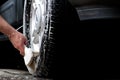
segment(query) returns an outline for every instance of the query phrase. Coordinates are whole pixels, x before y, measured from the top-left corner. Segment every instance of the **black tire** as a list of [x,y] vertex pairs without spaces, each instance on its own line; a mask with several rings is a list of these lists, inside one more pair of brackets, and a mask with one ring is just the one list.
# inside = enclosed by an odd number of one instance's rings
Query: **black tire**
[[[56,45],[57,41],[56,39],[61,39],[61,41],[62,41],[65,36],[70,33],[71,33],[72,27],[78,25],[79,21],[78,15],[77,15],[76,11],[67,0],[46,0],[47,2],[47,3],[46,7],[48,16],[46,16],[46,22],[45,20],[46,25],[45,30],[46,28],[46,32],[44,33],[44,37],[43,37],[41,46],[40,50],[41,56],[40,54],[41,59],[39,60],[37,69],[34,75],[36,76],[43,77],[55,78],[57,76],[56,73],[58,71],[56,66],[57,66],[56,61],[58,57],[57,57],[60,52],[56,52],[56,50],[60,50],[60,49],[56,49]],[[29,28],[29,25],[27,25],[28,22],[28,24],[31,22],[29,21],[30,17],[30,7],[31,5],[29,4],[31,0],[28,0],[26,8],[26,12],[25,15],[26,13],[25,19],[26,17],[25,24],[26,22],[25,27],[25,34],[27,37],[29,41],[30,35],[29,37],[30,32],[26,30],[30,29]],[[30,41],[29,44],[26,46],[30,47]],[[58,47],[62,45],[61,44],[59,45],[58,43],[59,46],[57,47],[60,48]],[[63,42],[61,43],[63,44],[65,43]],[[64,51],[62,54],[65,53]],[[57,37],[58,35],[59,37],[59,38]],[[63,50],[65,49],[63,48],[62,48]]]

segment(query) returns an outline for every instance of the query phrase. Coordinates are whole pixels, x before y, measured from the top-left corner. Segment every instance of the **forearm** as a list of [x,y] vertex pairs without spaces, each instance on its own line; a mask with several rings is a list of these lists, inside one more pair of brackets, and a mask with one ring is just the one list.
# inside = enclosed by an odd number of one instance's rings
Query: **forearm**
[[0,16],[0,32],[1,32],[6,35],[7,35],[9,39],[15,48],[19,50],[21,55],[24,55],[24,45],[27,44],[27,39],[23,34],[19,32],[15,29],[9,24]]
[[1,17],[3,16],[0,16],[0,32],[8,36],[9,37],[13,34],[15,34],[13,33],[17,31],[9,24]]

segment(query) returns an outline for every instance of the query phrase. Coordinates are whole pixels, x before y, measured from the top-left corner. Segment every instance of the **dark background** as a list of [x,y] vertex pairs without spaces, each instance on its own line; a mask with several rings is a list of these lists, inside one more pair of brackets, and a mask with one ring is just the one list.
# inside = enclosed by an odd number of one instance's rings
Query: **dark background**
[[3,69],[1,68],[6,69],[4,68],[9,69],[14,69],[27,70],[25,64],[24,65],[24,60],[22,56],[20,55],[18,50],[14,48],[12,44],[10,44],[12,43],[8,41],[10,40],[6,41],[1,41],[0,44],[0,68]]

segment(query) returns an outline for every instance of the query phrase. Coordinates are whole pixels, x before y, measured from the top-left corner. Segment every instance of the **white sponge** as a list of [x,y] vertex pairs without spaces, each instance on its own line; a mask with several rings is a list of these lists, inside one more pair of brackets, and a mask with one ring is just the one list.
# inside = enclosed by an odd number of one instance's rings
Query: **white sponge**
[[32,63],[32,58],[33,56],[31,48],[29,48],[25,47],[25,53],[24,60],[26,65],[30,65],[31,61]]
[[25,45],[25,52],[24,61],[27,68],[30,74],[33,74],[35,71],[34,65],[35,66],[33,59],[34,56],[32,52],[31,48],[27,48]]

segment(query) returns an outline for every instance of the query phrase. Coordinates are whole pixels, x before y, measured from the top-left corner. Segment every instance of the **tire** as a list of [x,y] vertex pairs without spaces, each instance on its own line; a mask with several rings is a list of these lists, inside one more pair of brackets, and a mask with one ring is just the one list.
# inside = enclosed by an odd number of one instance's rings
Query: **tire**
[[[37,63],[35,64],[39,64],[36,67],[36,72],[35,70],[34,76],[44,77],[51,78],[56,77],[56,58],[57,58],[56,54],[59,54],[56,51],[56,35],[59,36],[59,33],[60,31],[58,30],[69,29],[65,26],[69,26],[69,28],[74,25],[78,25],[73,23],[77,23],[79,20],[75,10],[72,7],[66,0],[43,0],[45,4],[44,5],[45,14],[41,16],[40,15],[43,13],[38,12],[39,15],[37,17],[39,16],[39,19],[38,20],[42,22],[38,24],[37,30],[41,29],[40,28],[41,25],[43,30],[42,36],[43,37],[39,38],[39,41],[37,40],[38,38],[35,36],[34,41],[32,37],[31,39],[31,34],[33,33],[30,26],[32,22],[32,18],[33,15],[32,10],[33,10],[31,6],[35,0],[27,0],[25,8],[24,22],[23,32],[28,39],[28,43],[27,47],[32,48],[33,53],[38,53],[40,54],[35,57],[35,60],[37,60]],[[42,41],[41,42],[41,44],[39,44],[38,48],[34,50],[33,46],[32,45],[37,43],[37,42]],[[36,32],[40,32],[42,31],[33,31]],[[41,17],[44,20],[40,20]],[[37,36],[40,36],[40,34],[37,34]],[[35,19],[33,20],[34,22],[35,20]],[[63,31],[62,31],[63,33],[65,32]],[[62,34],[60,34],[60,35],[64,35]],[[37,41],[35,41],[36,38]],[[37,0],[39,1],[41,0]],[[33,12],[35,12],[34,10]],[[34,34],[36,34],[35,32]]]
[[[52,60],[49,59],[53,59],[52,56],[53,55],[55,54],[54,49],[54,36],[53,32],[54,34],[54,29],[51,25],[50,22],[51,24],[51,7],[52,1],[48,0],[42,0],[40,1],[44,1],[44,2],[43,6],[41,2],[39,2],[40,0],[27,0],[26,3],[25,13],[24,18],[24,22],[23,26],[24,24],[23,32],[27,38],[28,39],[28,43],[27,47],[32,48],[33,53],[35,53],[38,55],[33,58],[37,59],[34,61],[37,61],[35,68],[35,73],[32,75],[42,77],[48,77],[49,74],[48,73],[50,69],[49,67],[50,63],[51,62],[47,62]],[[37,9],[36,6],[35,9],[33,7],[34,1],[39,1],[37,2],[41,5],[37,5]],[[35,29],[33,26],[33,24],[36,25],[33,23],[35,23],[39,26],[36,27],[37,28],[35,32]],[[37,21],[35,19],[36,18],[38,18],[38,24]],[[32,37],[34,33],[34,38],[35,39],[32,39],[33,37]],[[36,17],[35,14],[38,14]],[[41,8],[42,6],[43,8],[43,9]],[[32,29],[33,28],[34,28],[33,31]],[[37,10],[35,11],[36,8]],[[36,32],[37,32],[39,33],[35,33]],[[45,10],[45,14],[44,12]],[[35,20],[36,22],[34,22]],[[37,47],[36,45],[37,43]],[[34,48],[35,46],[35,50]],[[37,13],[34,13],[35,12]],[[30,25],[27,25],[28,24]]]

